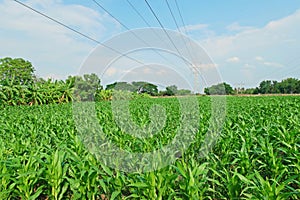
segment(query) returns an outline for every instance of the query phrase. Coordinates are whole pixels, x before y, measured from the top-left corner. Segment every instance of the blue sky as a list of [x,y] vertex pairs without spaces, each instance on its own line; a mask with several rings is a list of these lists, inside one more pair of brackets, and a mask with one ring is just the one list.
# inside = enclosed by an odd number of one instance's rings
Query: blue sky
[[[214,67],[219,71],[220,79],[236,86],[250,87],[257,86],[261,80],[268,79],[279,80],[289,77],[300,78],[300,59],[298,55],[300,51],[300,1],[292,0],[275,0],[271,1],[263,0],[232,0],[222,1],[212,0],[208,1],[196,0],[177,0],[185,22],[187,32],[185,34],[199,44],[207,53],[214,63]],[[42,77],[63,78],[70,74],[75,75],[82,69],[82,65],[92,51],[96,49],[96,44],[34,13],[10,0],[0,0],[0,22],[2,26],[0,33],[0,56],[22,57],[32,62],[38,75]],[[102,42],[120,34],[124,33],[125,29],[102,10],[93,1],[63,0],[28,0],[23,2],[61,21]],[[143,28],[147,26],[132,9],[125,0],[97,0],[101,4],[123,23],[131,29]],[[177,29],[169,12],[166,1],[148,0],[154,10],[165,27],[172,30]],[[160,27],[143,0],[129,0],[142,14],[152,27]],[[112,75],[125,72],[116,66],[109,71],[108,82],[117,78]],[[183,26],[175,6],[175,0],[168,0],[180,27]],[[164,84],[176,84],[177,78],[168,78],[164,75]],[[149,76],[151,70],[146,69],[139,71],[138,79],[142,79],[146,73]],[[177,84],[182,87],[186,87],[183,85]]]

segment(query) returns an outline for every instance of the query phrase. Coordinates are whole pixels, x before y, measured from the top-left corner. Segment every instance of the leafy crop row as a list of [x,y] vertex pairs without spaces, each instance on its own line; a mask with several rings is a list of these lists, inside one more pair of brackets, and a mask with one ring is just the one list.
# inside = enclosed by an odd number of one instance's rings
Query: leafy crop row
[[[108,167],[87,150],[77,133],[73,116],[71,104],[57,104],[27,107],[28,106],[5,107],[0,112],[0,199],[130,199],[300,199],[300,193],[300,97],[292,96],[288,97],[227,97],[227,114],[222,132],[211,152],[205,157],[199,157],[202,142],[208,126],[210,115],[210,97],[199,97],[200,112],[199,117],[199,130],[194,141],[185,153],[180,156],[173,164],[159,170],[145,173],[127,173]],[[176,129],[180,122],[180,108],[176,98],[164,99],[137,99],[130,102],[131,119],[140,126],[149,123],[149,110],[153,104],[158,104],[164,107],[167,115],[166,126],[153,137],[143,139],[134,137],[128,133],[124,133],[113,120],[116,118],[110,108],[111,102],[99,102],[96,106],[99,122],[108,138],[120,147],[133,152],[148,152],[172,141]]]

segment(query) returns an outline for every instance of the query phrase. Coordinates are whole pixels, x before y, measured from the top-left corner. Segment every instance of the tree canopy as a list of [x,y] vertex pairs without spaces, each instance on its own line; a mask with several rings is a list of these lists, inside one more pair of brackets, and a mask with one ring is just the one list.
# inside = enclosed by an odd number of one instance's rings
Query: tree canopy
[[247,94],[299,94],[300,92],[300,80],[299,80],[295,78],[287,78],[281,81],[271,80],[265,80],[261,81],[258,87],[254,88],[248,88],[246,89],[242,88],[238,88],[235,90],[239,92],[236,93]]
[[28,85],[33,83],[35,78],[34,71],[34,69],[31,63],[21,58],[11,58],[8,57],[0,59],[0,84],[3,85]]
[[152,96],[157,95],[158,91],[158,86],[155,85],[151,83],[142,81],[137,81],[139,82],[126,83],[128,82],[115,82],[106,86],[106,90],[113,90],[111,89],[117,90],[134,92],[141,93],[146,93],[152,95]]
[[66,82],[74,82],[74,86],[75,92],[74,90],[75,96],[75,97],[77,100],[86,101],[90,101],[94,100],[95,97],[97,92],[101,90],[102,90],[101,82],[100,79],[96,74],[92,73],[93,74],[85,74],[82,76],[73,76],[75,77],[69,76]]
[[204,89],[205,94],[210,95],[226,95],[233,94],[233,89],[228,83],[222,82],[224,83],[220,83]]
[[[158,91],[158,85],[144,81],[135,81],[131,83],[125,82],[115,82],[106,86],[106,90],[103,90],[100,78],[95,74],[86,74],[82,76],[70,76],[65,80],[45,80],[42,78],[36,78],[34,72],[34,68],[30,62],[20,58],[10,58],[8,57],[0,59],[0,105],[27,105],[71,102],[75,100],[87,101],[112,100],[112,93],[119,94],[114,96],[122,97],[125,96],[136,98],[154,96],[192,95],[192,91],[185,89],[178,89],[176,85],[167,86],[165,90]],[[229,84],[224,82],[208,87],[204,89],[205,94],[210,95],[250,94],[296,94],[296,93],[300,94],[300,80],[295,78],[287,78],[281,81],[269,80],[264,80],[255,88],[235,88],[235,91]]]

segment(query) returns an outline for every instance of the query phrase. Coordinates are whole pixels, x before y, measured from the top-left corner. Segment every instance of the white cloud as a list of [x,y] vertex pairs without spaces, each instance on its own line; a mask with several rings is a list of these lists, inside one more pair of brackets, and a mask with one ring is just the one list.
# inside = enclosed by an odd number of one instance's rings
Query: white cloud
[[264,58],[260,56],[256,56],[255,59],[257,61],[263,61],[264,59]]
[[[237,81],[243,81],[250,84],[256,84],[269,75],[270,73],[275,74],[274,79],[282,79],[283,74],[287,77],[286,73],[276,73],[276,68],[280,67],[287,72],[289,63],[292,58],[298,58],[298,52],[300,52],[300,9],[292,14],[283,18],[269,22],[264,26],[260,28],[248,28],[235,33],[231,33],[231,35],[217,35],[200,41],[200,44],[205,48],[208,53],[222,68],[220,68],[220,72],[223,78],[227,80]],[[240,65],[234,68],[234,74],[229,72],[230,61],[235,61],[234,57],[243,58]],[[243,68],[246,63],[256,68],[250,68],[246,66],[247,70]],[[300,77],[299,70],[298,74],[288,74],[292,77]],[[243,69],[243,71],[243,72],[239,70],[238,69]]]
[[[55,23],[19,4],[10,0],[0,1],[0,11],[1,15],[0,22],[1,26],[0,39],[1,46],[0,55],[12,57],[21,57],[33,62],[35,68],[40,76],[46,77],[50,74],[56,74],[57,77],[63,77],[69,74],[77,72],[80,65],[90,52],[94,48],[96,44],[81,36]],[[104,26],[104,21],[107,22],[107,18],[94,10],[80,5],[63,4],[61,0],[28,0],[26,4],[60,21],[77,30],[98,40],[104,37],[107,31],[107,26]]]
[[207,24],[197,24],[195,25],[188,25],[184,27],[180,27],[179,29],[183,31],[191,32],[192,31],[203,30],[209,27],[208,26]]
[[147,67],[146,66],[143,70],[143,73],[146,74],[152,74],[153,72],[153,70]]
[[112,76],[116,74],[117,73],[117,69],[112,67],[110,67],[110,68],[106,70],[105,75]]
[[235,57],[228,58],[226,61],[229,63],[238,63],[240,60],[240,58],[235,56]]
[[158,75],[167,75],[168,73],[166,70],[162,69],[160,70],[159,70],[155,73]]
[[279,63],[275,62],[266,61],[263,57],[259,56],[257,56],[255,57],[255,61],[256,61],[260,64],[262,64],[266,66],[275,67],[283,67],[283,65]]
[[243,65],[243,69],[246,70],[251,70],[257,68],[255,66],[248,63],[247,63]]
[[212,63],[204,63],[196,65],[196,67],[197,67],[201,69],[209,69],[218,67],[218,64]]
[[262,55],[267,53],[272,54],[276,51],[277,55],[282,53],[287,54],[289,53],[286,48],[291,45],[299,47],[300,41],[300,26],[298,25],[300,21],[300,10],[293,14],[284,18],[269,23],[265,26],[261,28],[253,28],[241,31],[233,35],[227,35],[211,37],[200,42],[206,48],[208,52],[212,56],[218,58],[234,54],[239,55],[244,54],[249,56],[255,57],[258,53]]
[[266,66],[275,67],[283,67],[283,65],[279,63],[273,62],[264,62],[262,63]]
[[234,22],[236,23],[233,23],[226,27],[227,30],[232,31],[244,31],[253,29],[253,27],[249,26],[241,26],[238,22]]

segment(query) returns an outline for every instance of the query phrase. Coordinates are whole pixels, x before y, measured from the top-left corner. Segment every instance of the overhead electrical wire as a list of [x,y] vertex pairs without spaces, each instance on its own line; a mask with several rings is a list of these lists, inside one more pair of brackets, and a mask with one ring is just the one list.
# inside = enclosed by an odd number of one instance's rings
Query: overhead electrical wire
[[144,22],[147,26],[151,28],[151,26],[143,16],[135,7],[129,0],[126,0],[127,2],[130,6],[139,16]]
[[[87,39],[104,47],[113,51],[118,54],[136,62],[140,64],[146,65],[145,64],[145,63],[139,60],[129,56],[109,46],[86,34],[81,32],[62,22],[36,9],[18,0],[12,0],[19,4],[36,13],[48,19],[77,34]],[[157,16],[154,11],[151,7],[149,3],[145,0],[151,11],[157,20],[174,47],[179,55],[178,55],[186,64],[191,65],[193,65],[191,63],[184,58],[169,35]],[[99,3],[95,0],[91,0],[94,2],[100,7],[120,24],[139,39],[144,42],[147,46],[151,46],[149,44],[137,35],[131,30],[123,23],[114,16],[106,9]],[[163,58],[166,59],[163,55],[160,54],[157,50],[153,49],[153,50]],[[126,1],[134,8],[136,8],[128,1]],[[138,13],[140,13],[135,9],[133,9]],[[149,22],[146,24],[150,26]],[[147,22],[144,18],[145,22]],[[140,16],[142,16],[141,13]]]
[[[186,35],[188,35],[185,22],[182,14],[180,10],[179,5],[177,1],[178,0],[174,0],[175,2],[175,6],[176,4],[177,11],[180,17],[182,25],[183,25],[183,28]],[[178,32],[179,31],[182,33],[180,28],[178,28]],[[188,41],[191,47],[191,43],[189,39]],[[192,54],[191,51],[190,54]]]
[[103,10],[110,16],[115,20],[126,29],[130,31],[130,28],[123,23],[119,20],[113,15],[105,8],[97,1],[96,0],[92,0],[95,4]]
[[[169,0],[165,0],[169,11],[177,28],[177,30],[181,33],[182,33],[180,29],[174,14],[168,1]],[[186,43],[186,41],[183,36],[184,35],[180,34],[182,40],[184,44],[186,49],[187,49],[188,54],[193,61],[193,58],[189,48],[188,47]]]
[[178,55],[182,60],[185,64],[194,70],[196,70],[196,69],[193,63],[192,64],[189,60],[185,59],[185,58],[182,54],[178,49],[174,42],[170,36],[161,22],[158,17],[155,13],[151,6],[148,2],[147,0],[144,0],[151,12],[154,16],[160,25],[164,32],[167,36],[170,41],[176,50],[178,54]]
[[174,42],[171,38],[170,36],[163,25],[154,11],[151,6],[148,2],[147,0],[144,0],[151,12],[154,16],[163,30],[164,32],[165,33],[172,44],[173,46],[176,50],[179,55],[182,56],[182,55],[179,51]]
[[187,33],[187,31],[185,23],[182,15],[178,4],[177,0],[175,0],[175,4],[180,17],[181,21],[183,25],[183,27],[185,31],[186,35]]
[[29,6],[28,5],[17,0],[12,0],[19,4],[38,14],[60,25],[72,31],[89,40],[98,44],[115,52],[136,62],[140,64],[145,64],[145,63],[129,56],[101,42],[79,31],[57,20],[52,17],[41,12]]
[[[127,2],[130,6],[135,12],[144,22],[152,31],[157,37],[158,39],[162,41],[162,43],[165,43],[165,40],[164,40],[159,36],[157,32],[153,30],[153,28],[147,21],[143,16],[133,4],[128,0],[126,0]],[[174,65],[174,63],[167,59],[163,56],[165,58],[163,59],[167,61],[171,64]]]
[[[183,25],[183,28],[186,35],[188,35],[187,28],[186,30],[186,25],[182,14],[180,10],[179,5],[177,1],[178,0],[174,0],[175,2],[175,6],[176,4],[177,11],[180,17],[182,25]],[[206,83],[206,81],[202,74],[200,72],[200,75],[203,81]],[[192,46],[191,43],[191,42],[192,41],[188,40],[189,45]],[[194,54],[190,52],[190,56],[194,55]],[[181,32],[181,29],[177,28],[179,29],[177,30]],[[197,65],[195,68],[197,69]],[[197,70],[196,70],[197,72],[199,71]],[[192,59],[193,61],[193,56]]]
[[[138,39],[146,45],[146,46],[151,47],[151,45],[145,41],[145,40],[140,37],[133,31],[127,26],[116,17],[110,12],[102,5],[97,1],[96,0],[92,0],[93,2],[103,10],[110,16],[114,19],[122,26],[126,29]],[[152,50],[158,55],[166,61],[174,65],[174,63],[173,63],[159,52],[159,51],[153,48]],[[148,26],[149,25],[150,27],[150,24],[146,22],[146,20],[142,17],[141,13],[140,16],[141,16],[143,20],[144,19]],[[134,9],[135,7],[128,1],[127,1],[131,6],[133,6]],[[136,10],[138,12],[135,8],[134,10]],[[156,32],[155,33],[156,35]]]

